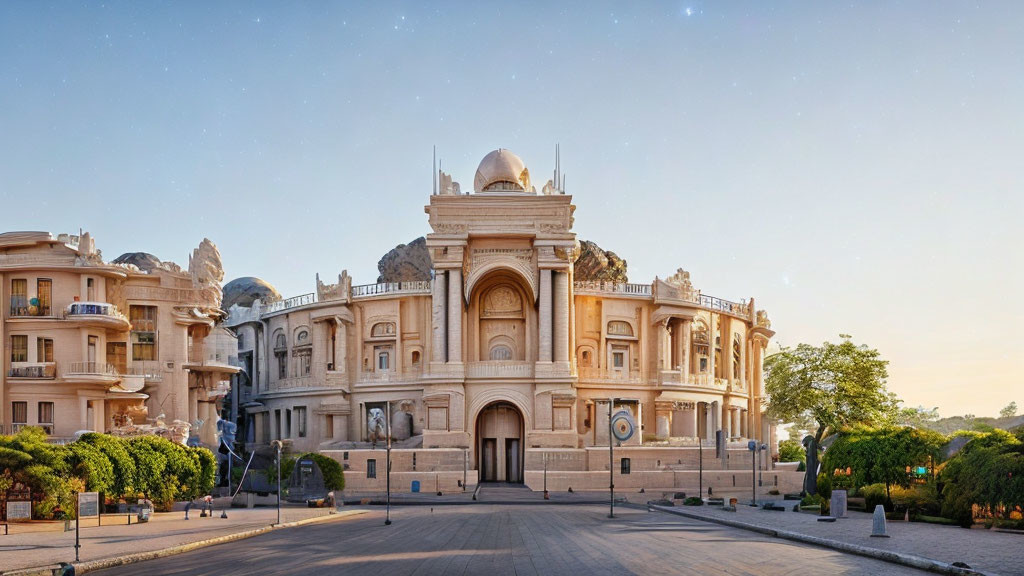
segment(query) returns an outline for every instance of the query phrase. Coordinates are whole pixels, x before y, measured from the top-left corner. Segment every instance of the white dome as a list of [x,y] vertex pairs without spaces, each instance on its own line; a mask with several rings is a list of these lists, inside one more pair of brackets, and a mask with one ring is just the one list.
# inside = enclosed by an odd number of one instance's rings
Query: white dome
[[531,187],[529,173],[524,163],[516,154],[504,149],[497,149],[486,155],[479,164],[474,180],[474,192],[479,193],[500,192],[498,193],[536,193]]

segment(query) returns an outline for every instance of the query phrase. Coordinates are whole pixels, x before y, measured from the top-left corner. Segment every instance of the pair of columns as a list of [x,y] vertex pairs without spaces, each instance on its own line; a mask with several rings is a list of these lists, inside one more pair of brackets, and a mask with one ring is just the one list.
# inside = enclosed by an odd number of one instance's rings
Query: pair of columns
[[432,362],[462,362],[462,270],[457,268],[446,270],[436,270],[432,294]]
[[539,331],[539,362],[569,362],[568,334],[569,324],[568,272],[544,269],[540,272],[539,317],[538,325]]
[[742,437],[747,437],[749,434],[746,429],[747,424],[746,419],[748,411],[738,407],[733,406],[729,408],[729,415],[726,421],[727,425],[727,436],[731,438]]

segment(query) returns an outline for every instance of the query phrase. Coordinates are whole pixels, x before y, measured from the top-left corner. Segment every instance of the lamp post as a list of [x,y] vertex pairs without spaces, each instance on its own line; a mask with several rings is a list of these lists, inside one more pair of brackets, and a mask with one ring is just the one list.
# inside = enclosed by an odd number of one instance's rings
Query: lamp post
[[750,505],[754,507],[757,507],[756,494],[756,490],[757,486],[756,482],[757,478],[756,473],[756,460],[758,449],[758,443],[754,440],[750,440],[748,443],[748,449],[751,453],[752,491],[752,501]]
[[763,486],[763,471],[764,467],[767,463],[767,455],[763,456],[762,457],[762,453],[765,453],[768,447],[766,444],[761,444],[760,449],[758,453],[758,485],[759,487]]
[[609,451],[610,499],[610,509],[609,518],[614,518],[614,458],[613,454],[614,438],[612,423],[613,407],[615,399],[609,397],[608,419],[609,447]]
[[549,499],[549,495],[547,487],[547,452],[544,452],[543,455],[544,474],[543,481],[544,486],[543,495],[544,499],[547,500]]
[[698,497],[703,498],[703,440],[698,434],[699,460],[699,482]]
[[385,525],[391,525],[390,514],[390,498],[391,494],[390,489],[391,457],[390,412],[390,400],[386,404],[385,424],[386,428],[386,489],[387,493],[386,502],[386,516]]
[[279,440],[273,440],[272,445],[276,448],[277,460],[277,524],[281,525],[281,462],[282,442]]

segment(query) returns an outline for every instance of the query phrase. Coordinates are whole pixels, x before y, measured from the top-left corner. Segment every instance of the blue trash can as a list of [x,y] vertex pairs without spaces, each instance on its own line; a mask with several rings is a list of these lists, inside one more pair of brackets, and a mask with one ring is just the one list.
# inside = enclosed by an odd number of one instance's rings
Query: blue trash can
[[414,480],[411,484],[411,492],[416,493],[420,492],[420,483],[418,480]]

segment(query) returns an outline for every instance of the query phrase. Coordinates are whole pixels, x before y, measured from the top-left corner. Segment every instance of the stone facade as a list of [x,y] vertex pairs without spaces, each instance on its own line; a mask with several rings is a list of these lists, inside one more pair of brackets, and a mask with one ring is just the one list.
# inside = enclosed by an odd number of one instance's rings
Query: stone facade
[[85,430],[126,434],[158,433],[184,442],[190,433],[198,441],[216,448],[220,398],[229,391],[228,378],[239,369],[228,364],[235,351],[234,335],[215,326],[224,313],[220,310],[221,262],[215,246],[207,239],[193,253],[188,271],[147,254],[133,253],[112,263],[105,262],[88,234],[54,236],[44,232],[13,232],[0,234],[0,299],[2,303],[3,370],[0,391],[0,430],[10,434],[25,425],[42,425],[55,440],[68,439]]
[[251,447],[284,438],[295,451],[322,450],[348,465],[350,489],[375,487],[383,476],[383,461],[376,454],[367,421],[372,410],[384,410],[403,455],[395,464],[396,474],[430,472],[452,484],[468,470],[468,481],[491,480],[535,483],[542,467],[592,479],[578,482],[607,482],[607,447],[609,439],[608,403],[632,413],[640,428],[624,449],[636,452],[634,468],[665,472],[657,478],[672,483],[671,462],[695,461],[698,446],[714,447],[718,430],[723,432],[716,464],[709,452],[709,467],[730,470],[729,453],[741,459],[748,438],[774,445],[774,426],[762,417],[764,349],[774,333],[752,301],[731,302],[703,294],[693,287],[685,270],[645,285],[575,278],[575,265],[582,250],[572,229],[575,207],[555,176],[538,195],[523,161],[504,149],[486,156],[474,179],[474,193],[467,194],[443,172],[425,210],[432,231],[426,237],[432,279],[353,286],[346,272],[335,285],[318,282],[318,292],[278,302],[231,308],[226,324],[239,334],[239,359],[244,368],[245,427],[239,434]]

